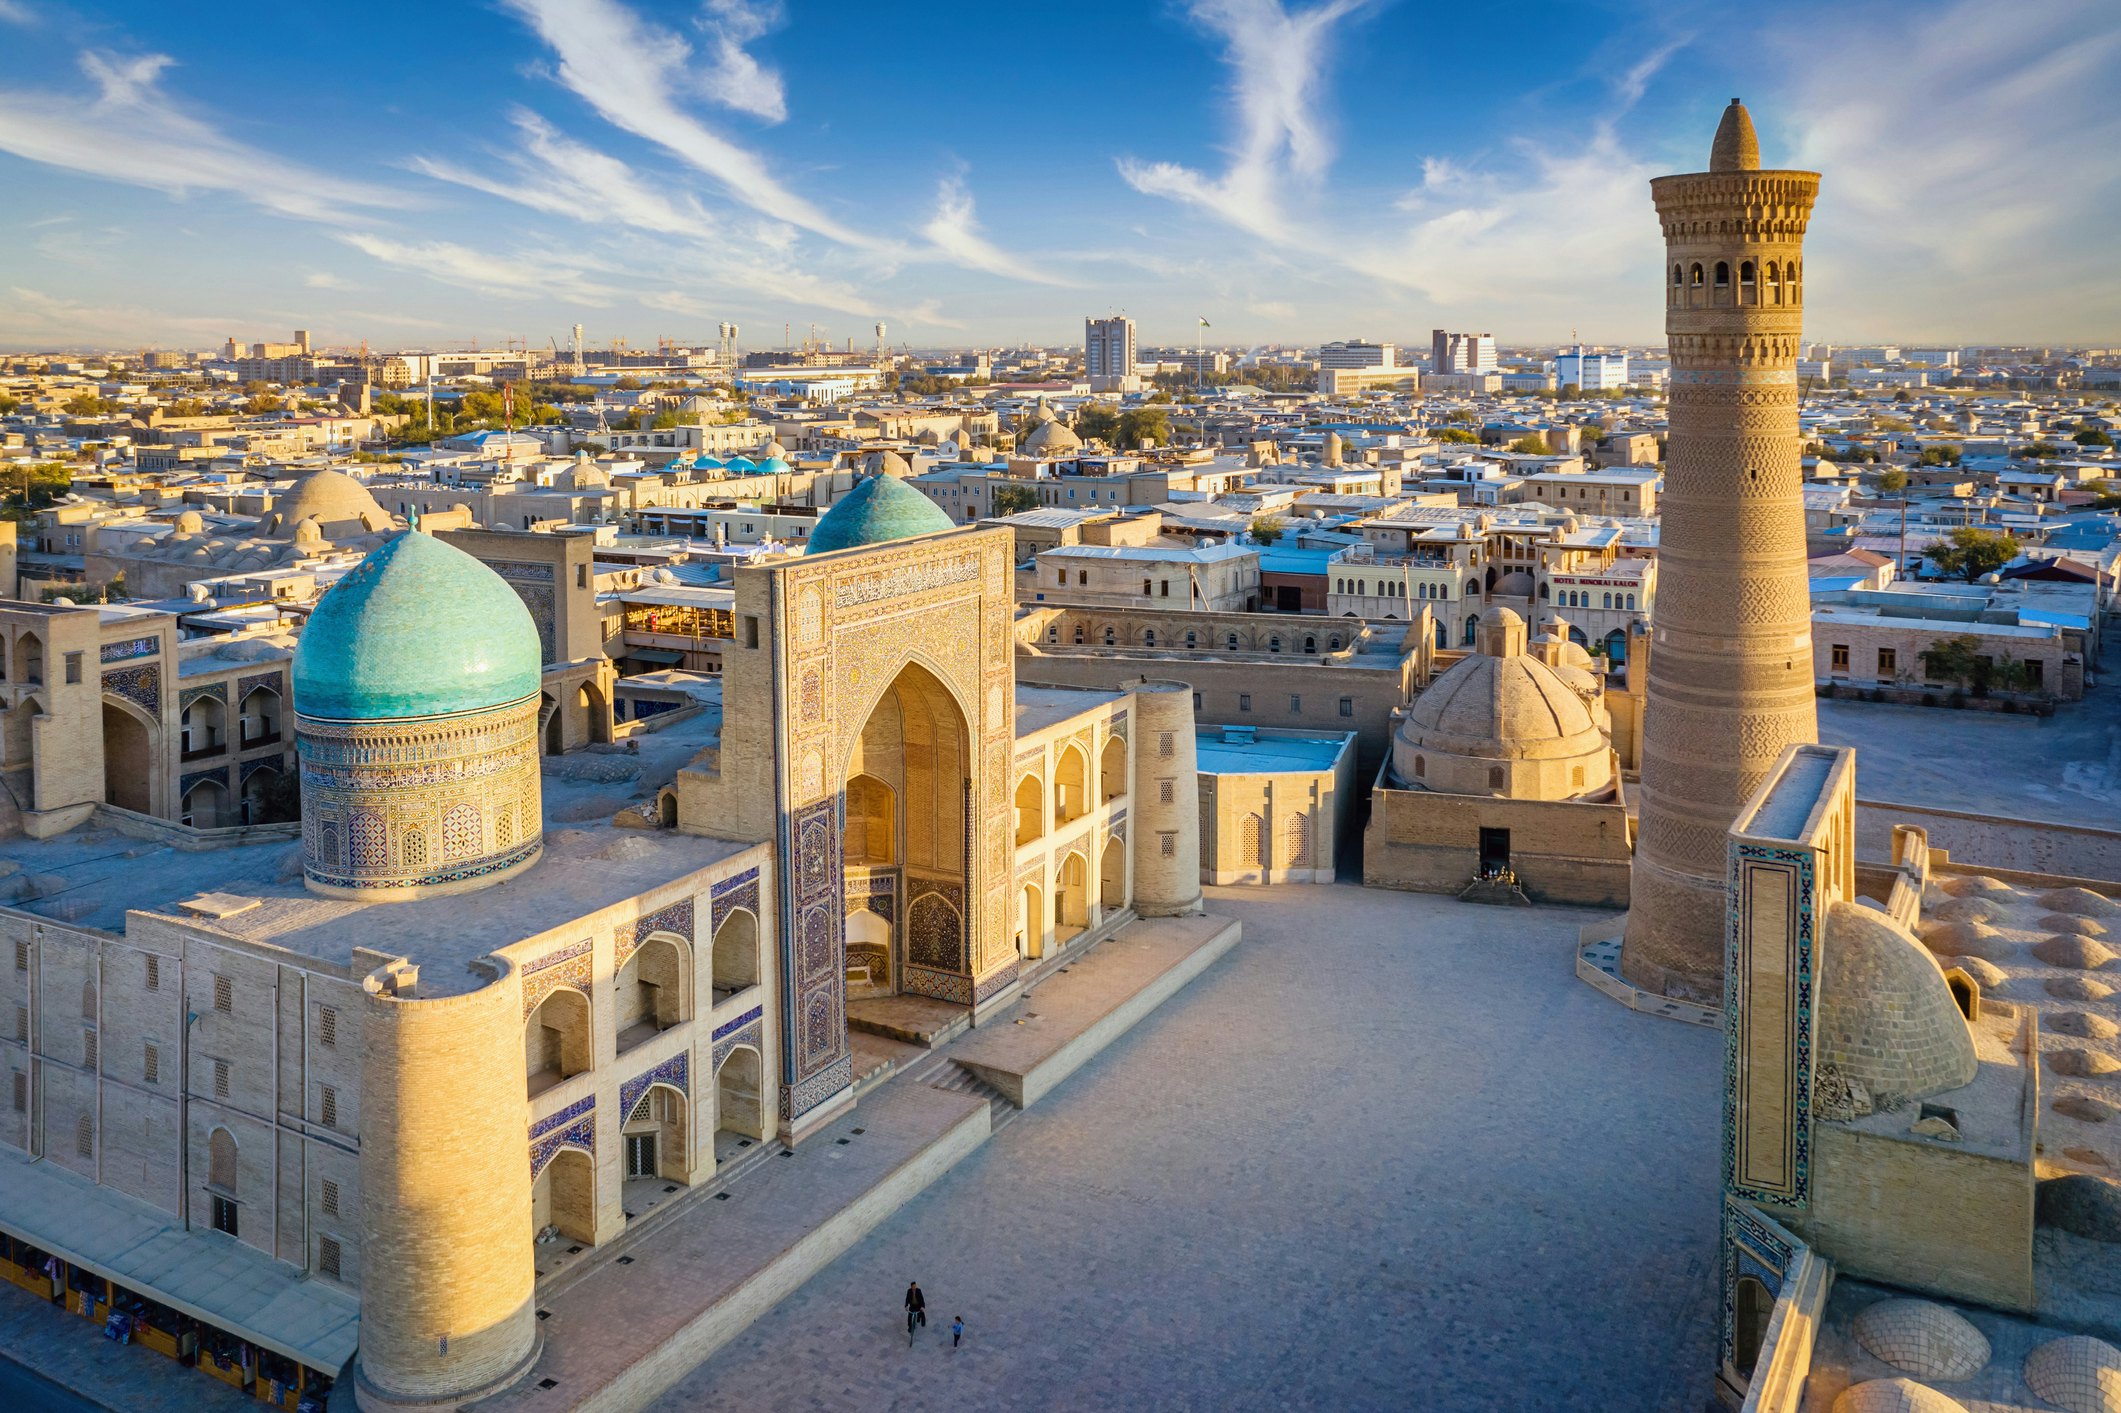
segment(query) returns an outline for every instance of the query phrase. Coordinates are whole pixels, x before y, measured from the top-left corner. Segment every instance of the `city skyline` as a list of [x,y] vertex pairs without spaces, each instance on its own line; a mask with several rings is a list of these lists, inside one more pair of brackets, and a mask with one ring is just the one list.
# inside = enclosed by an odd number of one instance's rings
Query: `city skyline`
[[[2103,97],[2121,70],[2121,17],[2082,0],[1999,14],[1984,7],[1839,6],[1738,25],[1701,7],[1575,8],[1528,29],[1517,14],[1424,15],[1408,4],[1223,0],[1087,14],[1059,29],[1001,15],[946,46],[877,12],[717,0],[675,16],[609,0],[516,0],[363,27],[237,5],[211,34],[138,6],[59,7],[0,0],[0,172],[18,197],[0,223],[0,346],[207,345],[302,325],[327,344],[563,338],[577,319],[599,334],[700,340],[730,319],[760,348],[813,324],[862,345],[879,319],[895,344],[1074,343],[1084,315],[1126,310],[1149,345],[1190,343],[1202,315],[1222,346],[1364,337],[1415,342],[1432,326],[1492,328],[1504,344],[1658,342],[1649,299],[1659,269],[1645,183],[1650,172],[1700,169],[1699,125],[1736,92],[1761,115],[1768,163],[1844,174],[1814,222],[1809,336],[1834,341],[2106,343],[2121,337],[2121,290],[2093,276],[2121,186],[2079,159],[2121,130]],[[1498,45],[1525,64],[1494,69]]]

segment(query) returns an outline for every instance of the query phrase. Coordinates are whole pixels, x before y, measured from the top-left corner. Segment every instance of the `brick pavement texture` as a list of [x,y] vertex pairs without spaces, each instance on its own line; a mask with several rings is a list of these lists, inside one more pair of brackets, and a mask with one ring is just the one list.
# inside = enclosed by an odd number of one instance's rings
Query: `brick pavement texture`
[[[1176,1409],[1701,1409],[1711,1390],[1720,1034],[1623,1011],[1572,976],[1578,911],[1479,908],[1443,898],[1330,886],[1210,890],[1209,907],[1243,921],[1245,941],[1125,1037],[665,1395],[656,1410]],[[931,1326],[909,1347],[898,1302],[910,1278],[928,1293]],[[966,1317],[965,1345],[949,1348],[948,1322]]]

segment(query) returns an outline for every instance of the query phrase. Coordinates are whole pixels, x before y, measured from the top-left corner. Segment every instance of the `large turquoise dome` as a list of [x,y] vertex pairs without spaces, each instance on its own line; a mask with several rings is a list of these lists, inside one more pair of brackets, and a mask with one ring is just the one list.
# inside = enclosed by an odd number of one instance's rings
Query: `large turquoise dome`
[[805,552],[815,554],[893,541],[957,528],[948,515],[920,492],[894,476],[876,475],[864,480],[820,518],[808,539]]
[[541,685],[542,655],[538,631],[525,605],[511,587],[478,559],[424,533],[406,530],[391,537],[325,593],[300,636],[293,664],[294,706],[304,716],[344,720],[396,719],[435,716],[499,706],[535,694]]

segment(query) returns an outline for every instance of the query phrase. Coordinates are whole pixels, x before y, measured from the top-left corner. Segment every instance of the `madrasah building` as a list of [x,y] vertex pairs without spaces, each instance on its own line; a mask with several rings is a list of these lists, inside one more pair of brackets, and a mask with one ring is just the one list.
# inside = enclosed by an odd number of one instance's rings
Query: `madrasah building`
[[[302,779],[300,847],[253,845],[110,872],[99,909],[76,920],[0,909],[12,956],[0,975],[16,1025],[2,1049],[14,1102],[0,1115],[0,1224],[11,1278],[42,1290],[55,1233],[67,1230],[65,1298],[96,1314],[125,1292],[152,1302],[141,1338],[199,1339],[292,1405],[352,1363],[362,1407],[451,1405],[510,1385],[536,1358],[537,1238],[601,1245],[625,1230],[628,1183],[699,1184],[743,1146],[802,1140],[858,1102],[848,1009],[895,996],[925,998],[978,1021],[1012,1004],[1029,969],[1090,945],[1129,920],[1201,910],[1192,696],[1178,683],[1141,682],[1126,691],[1017,688],[1010,532],[958,527],[898,479],[868,480],[820,520],[806,554],[740,571],[724,680],[727,727],[697,743],[657,797],[587,820],[540,771],[540,630],[515,587],[471,555],[416,527],[391,534],[322,599],[292,654],[293,731]],[[150,1262],[131,1241],[155,1219],[166,1223]]]

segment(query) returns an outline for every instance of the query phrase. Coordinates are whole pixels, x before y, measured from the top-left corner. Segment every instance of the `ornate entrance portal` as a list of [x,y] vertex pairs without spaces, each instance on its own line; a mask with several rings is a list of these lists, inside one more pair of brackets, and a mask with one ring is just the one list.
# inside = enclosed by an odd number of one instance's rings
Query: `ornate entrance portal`
[[776,840],[783,860],[777,916],[785,1046],[779,1107],[784,1135],[798,1136],[852,1103],[853,1069],[845,1016],[849,998],[910,994],[979,1009],[1013,996],[1018,964],[1010,762],[1015,726],[1012,540],[1004,530],[959,530],[822,553],[738,570],[734,642],[723,658],[728,724],[715,766],[680,775],[680,827],[725,837]]

